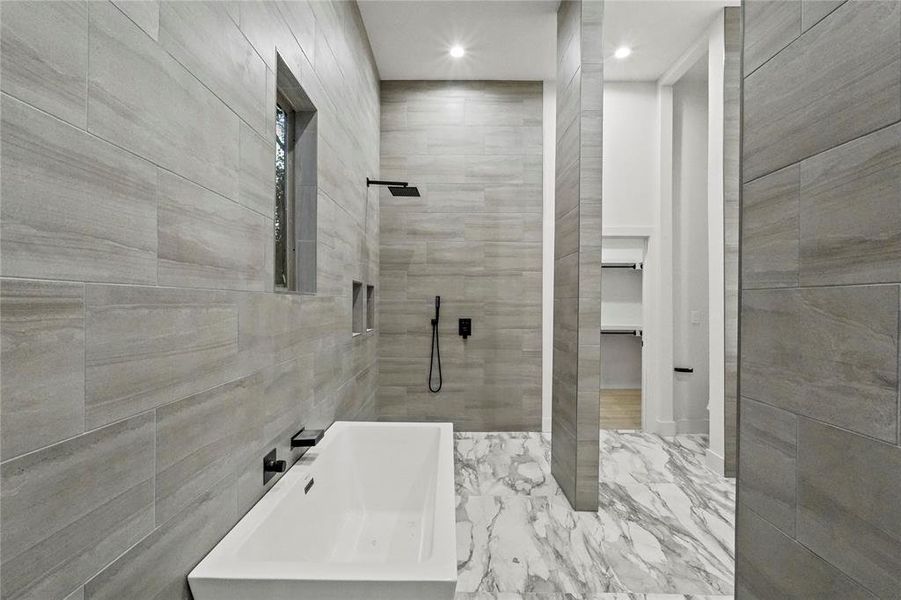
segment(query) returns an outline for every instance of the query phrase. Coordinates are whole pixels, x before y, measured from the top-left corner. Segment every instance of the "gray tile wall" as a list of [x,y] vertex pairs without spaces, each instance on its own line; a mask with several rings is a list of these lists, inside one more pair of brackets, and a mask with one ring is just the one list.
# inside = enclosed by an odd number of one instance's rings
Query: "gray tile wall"
[[[0,209],[0,375],[3,381],[0,434],[0,594],[5,599],[167,599],[188,597],[185,575],[264,492],[260,460],[271,447],[290,460],[289,438],[301,425],[325,427],[336,419],[375,417],[377,334],[351,339],[351,280],[378,284],[378,199],[362,183],[379,170],[379,82],[368,40],[354,2],[288,2],[2,2],[1,98],[2,202]],[[319,108],[318,294],[308,296],[273,294],[272,251],[275,67],[276,48]]]
[[[450,420],[458,430],[538,430],[541,424],[542,88],[541,82],[431,82],[388,81],[382,83],[381,178],[409,181],[420,188],[421,198],[394,197],[384,188],[380,196],[381,229],[380,233],[379,358],[378,413],[383,420]],[[435,295],[441,295],[440,341],[444,384],[438,395],[427,391],[432,325]],[[472,317],[473,336],[464,341],[457,333],[458,317]]]
[[552,407],[552,472],[576,510],[596,510],[598,503],[599,403],[600,381],[601,210],[603,72],[602,33],[603,2],[587,2],[564,0],[559,7],[557,17],[557,89],[555,231],[553,400]]
[[741,262],[742,270],[737,577],[737,598],[897,598],[901,583],[901,414],[899,410],[899,308],[901,297],[901,3],[891,0],[832,2],[806,0],[794,3],[750,2],[745,4],[743,177]]
[[739,294],[740,183],[741,85],[741,8],[728,6],[724,11],[724,40],[725,52],[724,75],[723,172],[724,202],[724,359],[724,475],[735,477],[737,464],[738,346]]

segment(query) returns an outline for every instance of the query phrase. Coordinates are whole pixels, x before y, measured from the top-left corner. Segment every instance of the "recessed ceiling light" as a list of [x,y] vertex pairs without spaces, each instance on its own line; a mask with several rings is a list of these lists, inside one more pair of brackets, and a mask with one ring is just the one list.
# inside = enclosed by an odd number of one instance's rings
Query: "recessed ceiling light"
[[621,46],[615,50],[614,56],[618,59],[624,59],[630,56],[632,52],[631,48],[627,46]]
[[450,50],[450,55],[455,58],[459,58],[464,56],[465,52],[463,47],[458,45],[454,45]]

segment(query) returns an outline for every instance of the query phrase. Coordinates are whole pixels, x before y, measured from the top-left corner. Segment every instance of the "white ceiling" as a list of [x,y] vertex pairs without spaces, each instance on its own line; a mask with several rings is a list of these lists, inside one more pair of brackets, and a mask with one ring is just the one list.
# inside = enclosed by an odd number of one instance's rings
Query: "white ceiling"
[[[361,0],[359,5],[381,76],[383,80],[414,79],[450,80],[455,79],[533,80],[553,79],[555,71],[557,0]],[[461,60],[450,57],[448,51],[455,43],[463,46],[467,52]]]
[[[605,79],[609,81],[656,81],[700,36],[711,24],[719,11],[725,6],[739,4],[739,0],[606,0],[604,12],[604,25]],[[634,53],[626,59],[618,60],[613,57],[614,50],[623,45],[631,47]]]
[[[441,80],[464,79],[528,80],[554,79],[556,66],[556,11],[560,0],[360,0],[359,5],[382,79],[424,79]],[[604,48],[609,60],[605,62],[605,79],[613,81],[655,81],[701,35],[724,5],[737,5],[740,0],[605,0]],[[612,58],[613,52],[620,44],[633,47],[633,55],[622,61]],[[455,43],[463,46],[467,54],[461,59],[452,59],[447,52]]]

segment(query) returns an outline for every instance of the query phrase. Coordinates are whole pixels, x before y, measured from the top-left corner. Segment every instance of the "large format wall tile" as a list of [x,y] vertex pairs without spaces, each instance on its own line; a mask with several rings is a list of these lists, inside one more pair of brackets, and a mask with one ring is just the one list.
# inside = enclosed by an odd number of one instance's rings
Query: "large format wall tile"
[[160,285],[264,291],[270,276],[266,271],[265,241],[268,231],[272,228],[271,221],[259,214],[244,208],[236,203],[173,174],[161,171],[159,191],[159,279]]
[[741,317],[740,391],[742,396],[784,408],[795,405],[801,395],[801,376],[799,372],[800,348],[800,292],[796,289],[754,290],[742,292]]
[[800,361],[795,367],[803,379],[803,394],[795,407],[796,412],[893,443],[897,441],[898,397],[899,286],[868,286],[864,287],[815,288],[801,290]]
[[901,281],[901,124],[896,124],[818,155],[801,163],[800,212],[800,273],[802,285],[848,284]]
[[82,587],[77,588],[77,589],[67,596],[66,596],[64,600],[84,600],[84,588]]
[[296,75],[300,75],[301,70],[300,65],[305,63],[310,70],[312,66],[303,55],[299,46],[287,23],[282,18],[279,6],[276,2],[237,2],[240,15],[239,21],[241,30],[249,42],[264,61],[269,71],[273,73],[277,70],[276,57],[276,51]]
[[[741,421],[736,593],[739,598],[895,598],[901,583],[901,519],[896,500],[901,492],[901,415],[899,399],[901,280],[901,41],[901,4],[893,0],[800,0],[801,34],[745,79],[744,194],[742,212],[743,287],[741,325]],[[746,18],[754,19],[753,4],[744,4]],[[776,10],[796,10],[786,4]]]
[[2,99],[2,205],[0,209],[0,248],[2,252],[2,275],[9,276],[128,283],[156,283],[156,167],[5,95]]
[[751,73],[798,37],[801,32],[802,9],[800,0],[785,1],[781,0],[748,0],[745,5],[745,48],[744,65],[745,73]]
[[165,2],[160,6],[159,29],[159,44],[210,89],[227,105],[260,134],[265,135],[272,133],[266,129],[267,119],[264,96],[258,92],[265,88],[266,66],[228,14],[226,3],[204,2]]
[[4,598],[48,598],[63,597],[134,544],[153,529],[153,414],[144,414],[85,434],[53,446],[2,463],[2,507],[0,513],[2,524],[2,593]]
[[[379,343],[379,416],[384,419],[447,420],[464,430],[534,430],[540,426],[540,358],[531,340],[540,339],[541,276],[541,259],[541,83],[531,82],[383,82],[382,178],[401,178],[419,187],[422,198],[395,198],[384,192],[380,196],[380,279],[383,283],[379,312],[383,335]],[[426,390],[430,336],[429,321],[435,295],[442,297],[441,348],[444,386],[435,397]],[[456,334],[456,317],[472,317],[474,335],[464,342]]]
[[744,185],[742,200],[744,217],[741,221],[742,230],[742,288],[796,287],[798,283],[799,259],[799,208],[800,166],[795,164]]
[[304,351],[309,352],[308,344],[321,340],[329,333],[330,322],[323,300],[302,297],[288,294],[276,294],[264,297],[254,294],[241,294],[237,300],[239,326],[237,339],[239,371],[243,375],[295,358]]
[[847,0],[800,0],[801,8],[801,16],[802,30],[805,31],[819,22]]
[[794,414],[743,397],[740,429],[742,452],[739,466],[743,505],[764,518],[788,535],[794,535],[795,526],[797,432],[797,418]]
[[0,453],[6,459],[47,445],[84,432],[84,286],[80,283],[63,283],[5,279],[0,282],[0,347],[2,351],[0,366],[3,385]]
[[742,320],[741,392],[743,396],[885,440],[895,441],[897,433],[898,401],[898,325],[899,291],[897,286],[852,287],[745,291],[743,295]]
[[84,592],[85,600],[151,599],[156,600],[180,599],[187,600],[191,598],[186,578],[187,574],[237,520],[236,488],[232,477],[217,482],[178,514],[158,528],[87,582]]
[[0,38],[0,89],[38,108],[79,127],[84,127],[86,118],[86,87],[88,63],[88,3],[83,1],[57,1],[53,2],[4,2],[0,8],[2,31]]
[[248,125],[242,123],[240,130],[240,164],[238,202],[244,206],[270,218],[274,213],[275,202],[272,183],[275,177],[275,151],[272,139],[259,137]]
[[901,119],[901,3],[890,0],[848,1],[745,79],[743,181],[748,181],[885,126]]
[[[377,332],[351,339],[351,279],[379,287],[378,194],[359,183],[379,173],[379,84],[377,70],[356,2],[174,2],[167,0],[61,2],[29,0],[2,4],[0,87],[2,94],[2,202],[0,208],[0,333],[2,337],[2,502],[0,508],[0,595],[5,599],[190,599],[186,575],[278,478],[262,484],[261,457],[272,447],[290,464],[299,457],[287,444],[300,425],[325,429],[336,419],[373,419],[378,375]],[[273,150],[276,50],[319,107],[321,188],[318,192],[318,292],[314,295],[274,294],[273,290]],[[531,131],[520,139],[495,131],[490,146],[523,157],[524,170],[540,165],[540,142]],[[539,333],[514,331],[502,344],[520,343],[506,358],[521,360],[510,371],[537,385],[524,371]],[[435,202],[456,206],[460,223],[469,209],[456,180],[435,195]],[[510,212],[515,203],[507,183],[489,185],[497,212]],[[524,127],[539,129],[540,103],[524,103],[515,110]],[[531,214],[541,214],[541,179],[525,178]],[[491,373],[482,379],[507,394],[505,373]],[[491,256],[506,273],[515,266],[500,249]],[[466,162],[458,159],[447,176],[466,176]],[[540,221],[524,220],[518,230],[531,235]],[[470,305],[477,320],[489,318],[481,305]],[[502,180],[503,163],[484,174]],[[447,251],[436,247],[433,255],[449,264]],[[490,317],[503,322],[495,303]],[[526,297],[523,314],[535,309]],[[429,168],[443,171],[435,156]]]
[[901,448],[893,444],[875,443],[871,440],[806,419],[801,419],[799,424],[798,485],[798,539],[813,551],[883,598],[896,597],[901,585],[901,504],[897,501],[901,494]]
[[782,599],[805,600],[816,598],[838,598],[850,600],[875,600],[877,597],[856,583],[836,568],[762,519],[747,507],[739,506],[736,525],[740,547],[736,560],[736,597],[745,600],[765,600]]
[[559,7],[557,13],[557,67],[556,71],[558,85],[567,85],[572,79],[581,65],[581,4],[577,2],[562,2]]
[[234,198],[237,192],[239,119],[231,110],[188,71],[112,5],[105,3],[90,3],[91,28],[88,100],[88,127],[91,132],[228,197]]
[[[285,20],[298,44],[310,63],[315,64],[315,44],[317,23],[314,8],[315,3],[308,0],[294,1],[277,0],[278,9],[286,16]],[[332,39],[334,44],[342,41],[333,38],[330,34],[338,33],[335,30],[343,25],[330,15],[330,18],[323,24],[324,34],[328,39]],[[332,13],[329,6],[322,6],[320,11]]]
[[86,424],[93,427],[153,408],[204,390],[226,381],[237,355],[238,339],[238,309],[231,295],[222,292],[115,286],[88,286],[86,293]]
[[234,470],[237,458],[251,449],[256,451],[261,444],[263,420],[265,416],[262,392],[262,375],[257,374],[164,406],[156,410],[156,523],[160,524],[170,519],[198,496]]
[[111,0],[113,4],[149,35],[154,40],[159,40],[160,12],[161,0]]

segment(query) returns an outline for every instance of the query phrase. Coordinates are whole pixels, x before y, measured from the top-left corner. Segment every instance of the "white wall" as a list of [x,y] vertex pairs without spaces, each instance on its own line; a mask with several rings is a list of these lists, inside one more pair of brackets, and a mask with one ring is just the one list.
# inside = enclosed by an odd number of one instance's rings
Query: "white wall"
[[[723,18],[721,13],[692,47],[679,57],[657,82],[659,142],[659,155],[657,165],[658,201],[654,208],[654,236],[649,241],[645,285],[647,302],[653,305],[645,327],[654,329],[654,336],[646,339],[645,389],[650,400],[644,404],[644,429],[666,435],[684,431],[710,429],[709,465],[719,472],[723,472],[723,374],[724,370],[723,333],[723,122],[722,92],[724,59]],[[675,299],[677,291],[679,240],[672,238],[680,216],[674,183],[677,176],[674,142],[677,124],[676,107],[675,86],[692,70],[691,78],[697,81],[700,73],[706,71],[708,104],[705,126],[701,129],[707,151],[703,188],[693,193],[705,202],[707,227],[696,231],[707,243],[707,253],[700,258],[707,273],[707,297],[706,314],[699,315],[707,337],[706,357],[680,346],[686,311],[689,327],[693,307],[704,306],[700,299]],[[684,399],[674,400],[675,379],[673,369],[690,356],[696,379],[706,381],[706,390],[680,392]],[[685,397],[692,398],[686,405]]]
[[553,344],[554,245],[555,241],[555,160],[556,138],[556,81],[549,80],[543,82],[543,233],[542,272],[542,431],[551,432]]
[[[655,220],[655,212],[659,194],[656,178],[658,146],[657,88],[654,82],[606,82],[604,92],[604,135],[603,222],[605,231],[642,230],[649,234]],[[601,385],[603,389],[642,389],[642,349],[640,339],[626,336],[602,336],[602,353]],[[642,297],[641,283],[644,275],[611,270],[605,273],[602,282],[602,296],[605,310],[610,310],[620,294],[629,299]],[[612,315],[605,314],[601,320],[611,323],[618,320]],[[642,322],[641,316],[629,322]]]
[[706,68],[708,58],[704,55],[702,65],[705,78],[696,80],[691,72],[673,86],[673,291],[674,367],[691,367],[695,372],[688,374],[678,373],[674,375],[674,416],[678,433],[707,433],[707,407],[709,394],[708,333],[707,168],[708,125]]
[[606,82],[604,90],[604,108],[603,223],[605,229],[628,227],[651,227],[654,222],[655,203],[659,200],[655,174],[658,151],[657,85],[652,82]]
[[602,372],[601,389],[640,389],[642,383],[641,338],[629,335],[606,335],[601,338]]
[[[656,82],[606,82],[604,100],[604,235],[634,235],[625,230],[642,230],[649,235],[644,283],[645,323],[643,429],[667,435],[693,430],[710,431],[710,455],[723,457],[723,339],[722,116],[723,18],[721,13],[692,47],[674,61],[670,69]],[[697,147],[706,149],[706,155],[698,155],[697,165],[705,167],[692,194],[698,200],[689,224],[706,253],[695,252],[696,266],[707,273],[701,292],[681,301],[686,306],[677,308],[674,296],[678,268],[673,262],[679,241],[672,239],[679,208],[675,205],[673,139],[674,120],[674,86],[699,60],[703,61],[694,74],[707,70],[707,92],[711,106],[703,115],[698,112]],[[625,387],[635,382],[628,346],[612,347],[605,340],[602,373],[604,387]],[[693,389],[686,390],[679,401],[673,397],[676,380],[672,369],[686,358],[695,369]],[[691,327],[691,310],[700,311],[701,324]],[[693,339],[685,350],[682,337]],[[683,282],[682,289],[689,290],[692,286]],[[703,220],[705,227],[695,227]]]

